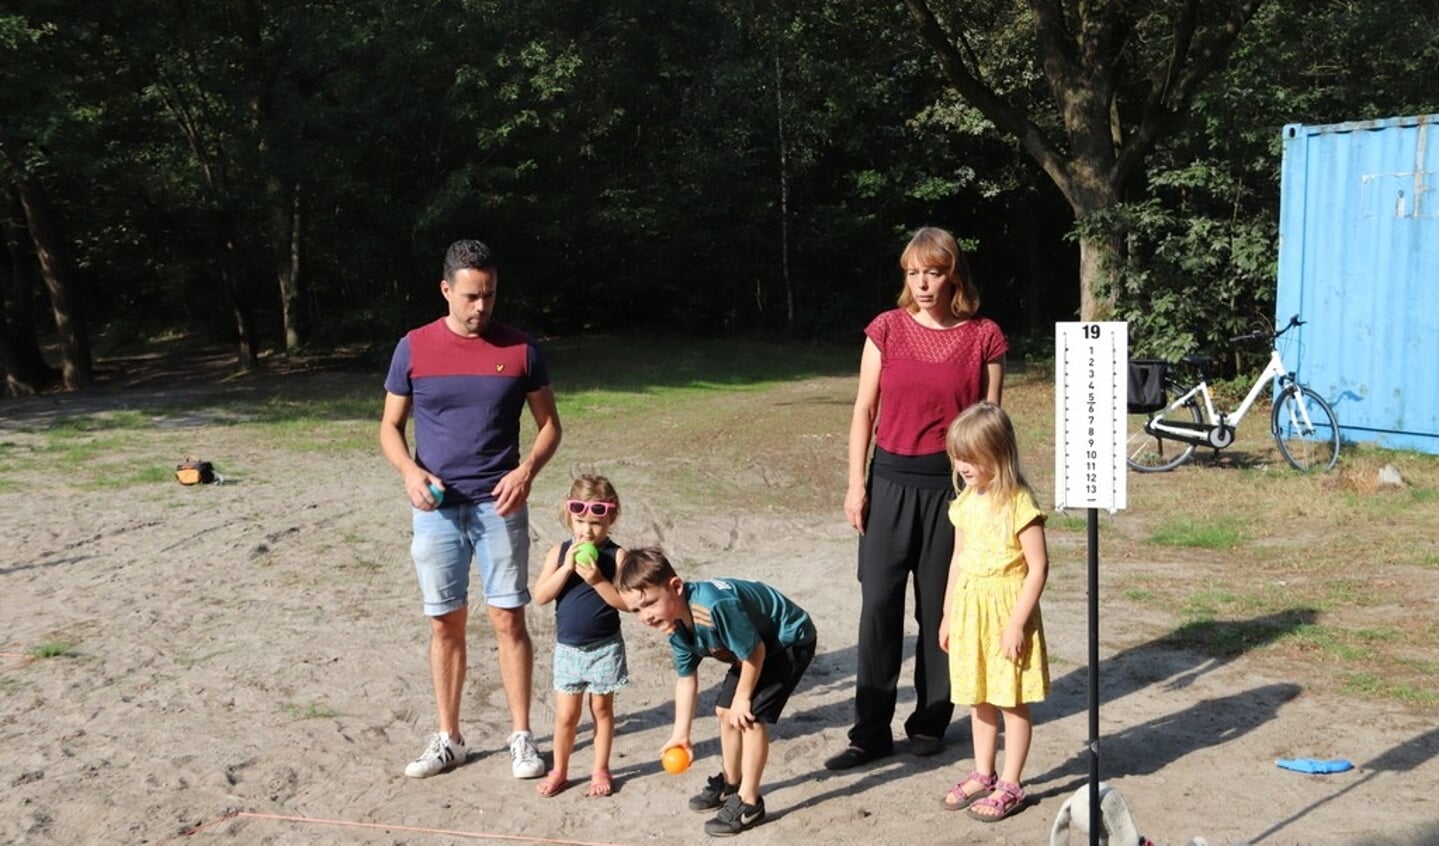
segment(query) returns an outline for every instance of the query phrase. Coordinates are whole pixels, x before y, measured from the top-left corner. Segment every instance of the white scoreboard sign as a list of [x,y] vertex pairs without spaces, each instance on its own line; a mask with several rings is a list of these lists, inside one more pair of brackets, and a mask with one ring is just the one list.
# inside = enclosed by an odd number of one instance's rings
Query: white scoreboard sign
[[1127,467],[1125,457],[1128,349],[1127,322],[1074,322],[1056,324],[1056,352],[1055,356],[1056,414],[1055,491],[1057,509],[1101,508],[1113,511],[1127,508]]

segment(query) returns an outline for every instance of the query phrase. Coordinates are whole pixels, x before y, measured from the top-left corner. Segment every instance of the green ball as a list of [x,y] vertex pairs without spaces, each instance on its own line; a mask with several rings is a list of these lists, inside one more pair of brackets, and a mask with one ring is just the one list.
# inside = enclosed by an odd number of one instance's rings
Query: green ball
[[587,567],[597,564],[599,553],[597,547],[592,543],[585,542],[578,545],[575,550],[574,559],[578,566]]

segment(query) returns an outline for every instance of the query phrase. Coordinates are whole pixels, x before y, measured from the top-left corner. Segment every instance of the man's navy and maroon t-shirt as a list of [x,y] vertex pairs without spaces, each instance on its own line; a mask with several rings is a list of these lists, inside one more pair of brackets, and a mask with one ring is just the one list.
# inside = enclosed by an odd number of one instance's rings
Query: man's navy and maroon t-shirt
[[384,387],[388,393],[411,397],[415,429],[416,463],[445,482],[445,504],[493,500],[493,488],[505,474],[518,465],[520,421],[527,395],[550,384],[547,369],[536,340],[524,332],[493,321],[480,337],[464,337],[451,331],[443,318],[409,332],[396,346]]

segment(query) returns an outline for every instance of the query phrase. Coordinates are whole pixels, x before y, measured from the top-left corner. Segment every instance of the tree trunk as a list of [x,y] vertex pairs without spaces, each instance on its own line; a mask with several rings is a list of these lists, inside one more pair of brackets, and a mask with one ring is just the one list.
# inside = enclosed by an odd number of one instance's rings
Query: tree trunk
[[[220,271],[223,283],[229,292],[232,305],[232,314],[235,321],[237,340],[237,360],[239,368],[245,372],[251,372],[259,368],[258,342],[253,311],[248,305],[248,298],[242,290],[234,271],[225,266]],[[226,250],[227,255],[232,255],[234,250]]]
[[36,394],[54,382],[58,374],[41,360],[39,368],[27,363],[22,352],[24,342],[12,333],[7,322],[0,319],[0,376],[3,376],[3,389],[0,389],[0,396],[27,396]]
[[1079,292],[1080,296],[1080,321],[1107,321],[1113,315],[1117,296],[1117,286],[1113,284],[1115,271],[1120,267],[1121,253],[1118,236],[1103,222],[1096,224],[1093,215],[1113,209],[1120,203],[1123,186],[1118,184],[1113,167],[1113,160],[1102,136],[1108,131],[1092,123],[1086,128],[1094,136],[1087,138],[1072,130],[1072,135],[1077,138],[1075,147],[1083,147],[1082,141],[1089,141],[1090,151],[1080,150],[1069,166],[1070,178],[1066,194],[1080,232]]
[[301,275],[302,217],[302,195],[298,182],[291,187],[289,204],[285,204],[283,191],[275,192],[280,180],[271,178],[272,220],[277,277],[280,289],[286,353],[297,353],[308,340],[308,323],[304,309],[304,293]]
[[65,249],[52,215],[43,186],[28,174],[15,142],[4,126],[0,124],[0,146],[12,170],[13,188],[19,200],[45,285],[48,291],[61,351],[63,384],[67,390],[77,390],[93,383],[93,363],[83,313],[83,304],[67,261]]
[[3,303],[3,310],[0,314],[0,360],[5,382],[4,392],[14,396],[35,394],[59,382],[61,373],[46,361],[39,345],[34,309],[38,285],[31,265],[28,234],[20,222],[23,212],[13,191],[6,191],[13,212],[3,218],[3,235],[0,239],[0,299]]
[[307,328],[303,310],[303,290],[299,271],[300,255],[300,198],[299,183],[290,181],[284,174],[274,137],[280,132],[274,112],[276,73],[273,63],[268,60],[264,35],[264,10],[258,0],[243,0],[238,7],[242,17],[241,32],[245,47],[244,55],[249,91],[247,102],[256,142],[259,164],[263,173],[270,226],[270,245],[273,265],[281,302],[285,349],[287,353],[297,353],[307,340]]
[[1111,284],[1112,269],[1118,260],[1118,254],[1112,239],[1102,238],[1082,238],[1080,244],[1080,320],[1085,321],[1102,321],[1112,319],[1116,301],[1116,287]]
[[228,296],[235,324],[237,347],[237,365],[242,372],[251,372],[259,368],[259,348],[252,283],[236,269],[245,266],[237,254],[236,235],[238,228],[237,215],[230,204],[231,200],[220,192],[215,192],[217,207],[214,216],[216,233],[223,241],[218,269],[222,285]]
[[789,207],[790,191],[785,123],[783,76],[779,53],[777,51],[774,58],[776,93],[777,119],[777,140],[779,159],[781,270],[786,307],[786,328],[794,331],[795,309],[793,287],[790,269],[790,256]]

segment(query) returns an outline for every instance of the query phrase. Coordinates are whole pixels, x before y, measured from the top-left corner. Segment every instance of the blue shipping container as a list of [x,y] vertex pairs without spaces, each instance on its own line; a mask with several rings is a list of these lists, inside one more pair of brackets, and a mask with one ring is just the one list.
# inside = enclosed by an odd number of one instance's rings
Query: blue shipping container
[[1375,442],[1382,446],[1439,453],[1439,251],[1439,194],[1430,196],[1439,186],[1439,114],[1319,126],[1284,126],[1276,320],[1281,326],[1295,313],[1307,322],[1293,343],[1281,349],[1302,380],[1331,401],[1346,441]]

